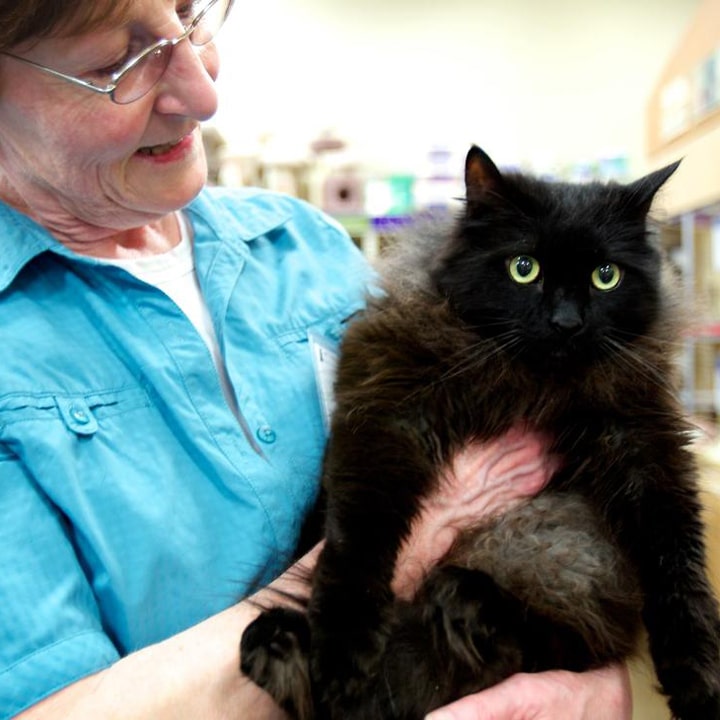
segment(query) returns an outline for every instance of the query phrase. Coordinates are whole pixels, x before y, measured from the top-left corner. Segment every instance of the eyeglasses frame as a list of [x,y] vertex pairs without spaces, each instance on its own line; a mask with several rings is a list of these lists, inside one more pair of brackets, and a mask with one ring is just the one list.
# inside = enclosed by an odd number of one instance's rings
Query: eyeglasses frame
[[[18,55],[4,51],[0,51],[1,54],[30,65],[42,71],[92,91],[109,96],[111,100],[117,104],[129,104],[138,100],[151,90],[163,75],[141,95],[125,103],[119,103],[114,97],[114,93],[118,86],[125,76],[150,55],[161,53],[167,48],[171,51],[174,47],[192,34],[208,11],[220,0],[210,0],[207,4],[190,23],[179,36],[172,38],[162,38],[151,44],[134,57],[127,61],[120,70],[113,74],[110,83],[104,87],[99,87],[91,82],[59,71]],[[229,0],[223,19],[220,25],[222,27],[235,0]],[[200,47],[213,41],[214,36],[207,41],[193,46]]]

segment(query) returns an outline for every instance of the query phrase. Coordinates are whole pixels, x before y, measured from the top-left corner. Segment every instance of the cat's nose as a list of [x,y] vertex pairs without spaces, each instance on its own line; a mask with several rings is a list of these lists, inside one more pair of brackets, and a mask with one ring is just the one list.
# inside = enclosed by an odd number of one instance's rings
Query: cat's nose
[[554,329],[565,334],[573,334],[581,329],[583,322],[582,316],[576,303],[570,300],[565,299],[555,305],[552,312],[550,323]]

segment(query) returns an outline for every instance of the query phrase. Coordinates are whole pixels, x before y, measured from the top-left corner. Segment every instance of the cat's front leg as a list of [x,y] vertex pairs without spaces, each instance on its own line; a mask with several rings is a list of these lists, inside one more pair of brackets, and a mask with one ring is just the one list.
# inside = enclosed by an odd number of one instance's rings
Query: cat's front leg
[[[392,568],[392,552],[387,556],[375,546],[361,563],[353,552],[338,552],[333,543],[327,543],[316,566],[313,594],[308,611],[311,630],[311,676],[319,695],[319,705],[327,714],[318,716],[341,720],[367,691],[378,669],[387,639],[390,610],[393,599],[390,590],[390,577],[386,575],[383,563]],[[375,567],[368,560],[373,556],[381,562]]]
[[388,634],[388,623],[394,598],[391,585],[400,546],[408,534],[423,498],[431,484],[435,470],[408,437],[401,434],[390,436],[388,432],[344,435],[336,423],[325,469],[325,480],[328,491],[325,544],[313,576],[313,590],[308,612],[311,629],[311,675],[325,705],[331,708],[329,718],[344,718],[343,709],[354,705],[378,669]]

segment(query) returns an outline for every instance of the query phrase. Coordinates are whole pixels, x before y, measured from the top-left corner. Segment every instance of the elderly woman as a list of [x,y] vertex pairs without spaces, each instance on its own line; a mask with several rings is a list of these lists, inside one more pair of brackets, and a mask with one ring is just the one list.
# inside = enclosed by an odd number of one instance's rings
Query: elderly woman
[[[325,434],[322,410],[329,389],[315,349],[338,341],[348,318],[361,307],[369,274],[362,257],[337,225],[300,201],[264,192],[203,189],[207,172],[199,125],[216,111],[217,54],[212,40],[229,12],[232,0],[205,0],[177,5],[170,0],[1,0],[0,5],[0,325],[3,359],[0,389],[0,718],[272,718],[282,713],[238,672],[238,640],[260,601],[275,602],[278,595],[265,586],[287,569],[304,516],[314,500]],[[449,717],[626,719],[630,700],[623,669],[608,669],[595,673],[522,676],[447,710]],[[536,438],[522,443],[499,443],[493,452],[507,458],[503,477],[477,463],[455,469],[485,481],[488,511],[540,488],[549,472]],[[298,575],[289,571],[275,580],[275,590],[303,591]]]

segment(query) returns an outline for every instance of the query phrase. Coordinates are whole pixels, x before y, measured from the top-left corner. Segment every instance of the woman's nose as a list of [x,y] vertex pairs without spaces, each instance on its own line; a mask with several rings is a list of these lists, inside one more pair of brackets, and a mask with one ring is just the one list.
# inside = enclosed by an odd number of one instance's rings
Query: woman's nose
[[208,120],[217,110],[218,99],[215,84],[219,69],[219,60],[217,50],[212,42],[200,47],[194,46],[187,40],[182,40],[173,49],[173,53],[166,71],[160,81],[160,87],[156,96],[155,111],[167,114],[176,114],[194,118],[200,121]]

